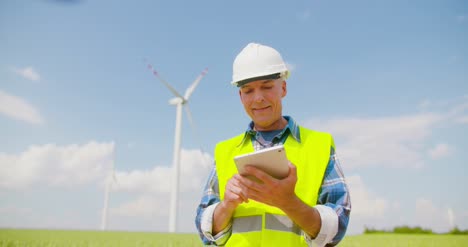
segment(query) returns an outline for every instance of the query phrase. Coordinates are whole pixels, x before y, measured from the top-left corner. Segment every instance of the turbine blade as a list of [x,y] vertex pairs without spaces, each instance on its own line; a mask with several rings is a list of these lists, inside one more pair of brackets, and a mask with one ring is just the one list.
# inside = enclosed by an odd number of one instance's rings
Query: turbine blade
[[114,151],[112,155],[111,168],[111,175],[110,173],[111,179],[110,177],[111,183],[114,182],[115,184],[119,184],[118,183],[115,172],[115,148]]
[[196,125],[193,120],[192,114],[189,107],[188,103],[184,105],[187,116],[188,121],[190,126],[192,130],[193,135],[196,140],[200,145],[200,149],[204,152],[203,148],[201,146],[201,140],[198,134],[198,131]]
[[184,97],[185,100],[188,101],[191,95],[199,83],[202,78],[207,74],[208,70],[208,68],[205,68],[201,73],[187,89],[186,89]]
[[185,110],[187,115],[187,118],[191,127],[192,127],[193,130],[195,126],[194,125],[194,124],[191,112],[189,108],[188,104],[183,105],[185,106]]
[[116,185],[117,183],[118,185],[118,181],[116,176],[115,171],[112,171],[112,178]]
[[151,69],[152,74],[156,77],[172,92],[176,97],[181,98],[183,99],[182,95],[181,95],[165,80],[162,77],[154,68],[149,62],[147,65],[147,67],[150,71]]
[[210,162],[206,157],[204,154],[206,153],[204,148],[202,147],[201,140],[198,130],[192,116],[191,112],[189,108],[189,104],[187,102],[184,106],[190,126],[192,130],[192,134],[193,136],[197,143],[198,141],[199,146],[202,156],[203,161],[207,163],[205,164],[209,164]]

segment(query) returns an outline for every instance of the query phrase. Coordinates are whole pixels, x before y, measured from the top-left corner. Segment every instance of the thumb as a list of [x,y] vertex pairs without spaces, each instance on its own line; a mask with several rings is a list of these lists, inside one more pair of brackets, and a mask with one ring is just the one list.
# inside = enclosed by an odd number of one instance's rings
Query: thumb
[[295,165],[293,163],[289,162],[288,164],[289,170],[289,176],[287,177],[291,177],[291,176],[295,178],[297,177],[297,169]]

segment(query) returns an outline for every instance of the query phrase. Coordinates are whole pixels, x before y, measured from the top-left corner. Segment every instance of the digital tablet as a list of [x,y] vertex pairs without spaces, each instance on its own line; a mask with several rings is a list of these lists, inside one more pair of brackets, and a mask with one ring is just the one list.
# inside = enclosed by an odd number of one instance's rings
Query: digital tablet
[[240,175],[243,175],[243,170],[246,165],[251,165],[256,167],[267,173],[273,177],[280,179],[284,178],[289,174],[288,160],[286,154],[285,149],[283,145],[273,146],[274,147],[267,148],[254,152],[234,157],[234,160]]

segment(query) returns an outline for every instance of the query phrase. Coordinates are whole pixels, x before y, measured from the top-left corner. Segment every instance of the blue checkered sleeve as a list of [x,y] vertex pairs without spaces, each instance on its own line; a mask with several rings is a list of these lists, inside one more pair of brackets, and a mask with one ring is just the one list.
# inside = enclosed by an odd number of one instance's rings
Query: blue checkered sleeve
[[220,200],[218,184],[218,178],[215,166],[213,166],[209,176],[206,183],[201,201],[197,209],[197,214],[195,220],[195,224],[199,233],[200,237],[205,245],[215,244],[215,243],[206,238],[203,234],[201,227],[201,217],[204,211],[207,207],[221,201]]
[[317,204],[325,205],[334,209],[338,216],[338,231],[336,235],[328,246],[335,246],[342,240],[345,235],[349,220],[351,208],[351,204],[349,190],[346,184],[343,172],[342,171],[341,166],[334,150],[332,147],[329,163],[326,169],[323,183],[319,192],[319,196]]

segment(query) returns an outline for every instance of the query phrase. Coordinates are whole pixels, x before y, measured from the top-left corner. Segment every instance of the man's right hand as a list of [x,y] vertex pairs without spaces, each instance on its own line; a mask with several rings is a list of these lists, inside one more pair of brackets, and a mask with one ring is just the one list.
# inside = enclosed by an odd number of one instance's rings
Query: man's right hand
[[224,194],[224,198],[218,205],[215,210],[213,220],[213,227],[212,231],[214,235],[226,228],[231,220],[232,217],[237,206],[243,202],[248,202],[247,194],[244,186],[240,182],[240,178],[241,178],[239,174],[235,174],[231,179],[229,179],[226,185]]
[[248,199],[247,194],[245,190],[245,185],[244,187],[240,181],[241,181],[241,177],[239,174],[235,174],[234,176],[229,179],[226,185],[225,191],[224,194],[224,201],[227,205],[225,206],[232,207],[234,210],[240,203],[244,202],[248,202]]

